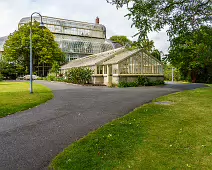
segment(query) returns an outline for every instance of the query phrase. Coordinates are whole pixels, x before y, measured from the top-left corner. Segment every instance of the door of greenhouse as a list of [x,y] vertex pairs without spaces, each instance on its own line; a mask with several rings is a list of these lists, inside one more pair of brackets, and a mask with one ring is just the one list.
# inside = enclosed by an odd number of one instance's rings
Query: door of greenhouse
[[108,84],[111,85],[112,83],[112,65],[108,65]]

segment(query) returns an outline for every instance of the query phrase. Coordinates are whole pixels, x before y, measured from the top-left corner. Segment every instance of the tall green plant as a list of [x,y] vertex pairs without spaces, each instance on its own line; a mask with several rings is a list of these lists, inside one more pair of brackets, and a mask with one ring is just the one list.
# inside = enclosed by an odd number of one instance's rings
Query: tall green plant
[[94,71],[89,68],[86,68],[80,67],[78,68],[72,68],[66,72],[66,75],[67,81],[72,83],[79,84],[84,84],[89,83],[89,82],[91,79],[93,72]]

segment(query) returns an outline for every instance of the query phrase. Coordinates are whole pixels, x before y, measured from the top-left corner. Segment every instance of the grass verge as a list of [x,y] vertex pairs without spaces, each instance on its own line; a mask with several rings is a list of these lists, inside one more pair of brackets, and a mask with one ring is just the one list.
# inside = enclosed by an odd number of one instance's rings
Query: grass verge
[[0,118],[4,117],[8,115],[34,107],[49,100],[53,98],[53,94],[51,90],[45,86],[33,83],[34,93],[32,94],[29,93],[29,83],[25,82],[0,82]]
[[60,170],[73,170],[90,169],[94,170],[105,169],[139,169],[151,169],[207,169],[212,169],[212,97],[212,85],[211,87],[177,93],[158,98],[156,101],[169,101],[174,103],[171,105],[159,105],[152,103],[143,106],[135,110],[122,118],[115,120],[99,129],[91,133],[87,136],[76,142],[71,145],[56,157],[49,166],[49,169]]

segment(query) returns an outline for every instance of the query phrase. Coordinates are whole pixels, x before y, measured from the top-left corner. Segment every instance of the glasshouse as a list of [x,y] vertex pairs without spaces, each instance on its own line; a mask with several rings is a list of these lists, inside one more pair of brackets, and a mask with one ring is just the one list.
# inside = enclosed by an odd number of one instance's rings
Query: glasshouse
[[[55,41],[58,42],[59,45],[63,52],[65,52],[67,57],[67,61],[68,61],[89,55],[99,53],[110,50],[115,48],[112,42],[106,40],[106,27],[103,25],[99,24],[99,19],[97,16],[95,23],[90,23],[70,20],[55,18],[51,17],[43,16],[43,22],[46,28],[47,28],[53,33],[55,37]],[[22,18],[19,23],[19,27],[26,23],[30,22],[31,18],[29,17],[25,17],[27,18]],[[33,17],[33,20],[40,22],[40,17]]]
[[120,48],[100,53],[77,59],[61,67],[62,74],[63,73],[72,68],[81,67],[87,67],[91,68],[94,72],[92,79],[92,83],[97,84],[102,84],[106,85],[117,84],[120,82],[133,82],[141,75],[145,76],[151,81],[164,80],[163,70],[163,66],[162,62],[152,56],[148,54],[143,50],[136,49],[132,50],[122,47]]

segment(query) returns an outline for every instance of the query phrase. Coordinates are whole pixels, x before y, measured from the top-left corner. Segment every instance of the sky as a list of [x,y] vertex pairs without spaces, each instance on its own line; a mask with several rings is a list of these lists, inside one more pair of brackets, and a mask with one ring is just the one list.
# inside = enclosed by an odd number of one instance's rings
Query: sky
[[[123,35],[127,36],[130,40],[136,40],[136,38],[132,36],[137,33],[137,29],[133,27],[131,28],[132,21],[125,17],[124,17],[128,12],[127,8],[116,9],[116,6],[110,4],[105,1],[107,0],[0,0],[0,33],[0,37],[8,35],[14,31],[17,30],[17,26],[21,18],[30,16],[34,12],[39,12],[41,15],[54,17],[67,19],[94,23],[97,16],[100,18],[100,24],[106,25],[107,31],[107,39],[114,35]],[[149,39],[155,41],[155,47],[166,54],[169,46],[168,38],[165,29],[160,32],[155,32],[149,33]]]

